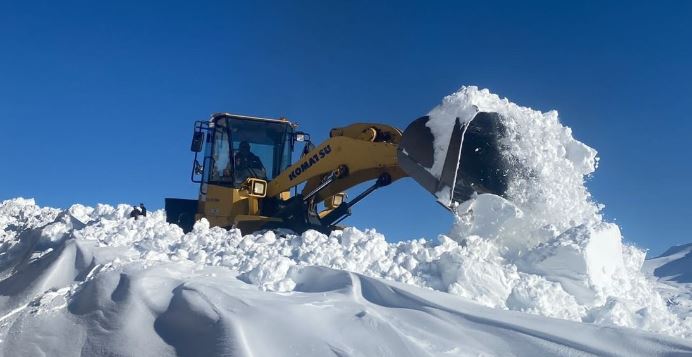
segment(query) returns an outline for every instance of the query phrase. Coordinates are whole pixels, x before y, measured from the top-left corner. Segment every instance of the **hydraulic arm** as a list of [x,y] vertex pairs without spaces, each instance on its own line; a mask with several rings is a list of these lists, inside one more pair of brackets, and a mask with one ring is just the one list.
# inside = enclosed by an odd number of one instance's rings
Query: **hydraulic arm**
[[375,179],[385,173],[389,174],[393,181],[406,176],[398,165],[397,150],[401,135],[399,130],[383,124],[355,124],[345,128],[334,129],[330,133],[331,137],[307,153],[297,162],[289,167],[269,183],[267,195],[271,197],[276,195],[302,183],[307,182],[302,191],[304,195],[310,192],[322,183],[324,176],[334,172],[339,171],[335,180],[321,190],[315,197],[317,202],[364,182]]

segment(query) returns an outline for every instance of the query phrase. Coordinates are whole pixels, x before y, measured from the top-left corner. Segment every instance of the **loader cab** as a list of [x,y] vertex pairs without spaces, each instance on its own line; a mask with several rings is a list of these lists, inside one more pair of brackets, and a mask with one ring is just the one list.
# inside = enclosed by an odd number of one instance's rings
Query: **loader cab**
[[[291,163],[292,152],[295,142],[295,129],[296,125],[284,119],[270,119],[221,113],[212,114],[210,121],[198,121],[195,125],[195,130],[191,149],[196,153],[193,167],[192,180],[199,183],[238,188],[249,178],[255,178],[270,181],[288,167]],[[197,156],[203,155],[201,159]]]

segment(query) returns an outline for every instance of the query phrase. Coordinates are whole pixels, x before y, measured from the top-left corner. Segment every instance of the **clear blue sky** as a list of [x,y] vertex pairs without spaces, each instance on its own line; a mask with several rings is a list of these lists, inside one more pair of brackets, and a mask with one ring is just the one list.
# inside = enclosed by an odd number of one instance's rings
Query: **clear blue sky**
[[[164,197],[196,197],[196,186],[188,181],[192,157],[189,148],[193,120],[206,119],[211,112],[224,111],[270,117],[285,116],[300,123],[318,142],[326,137],[329,129],[356,121],[386,122],[401,127],[426,112],[463,84],[485,87],[520,104],[543,110],[557,109],[577,138],[599,150],[602,165],[588,184],[597,201],[606,205],[606,216],[621,225],[625,238],[657,253],[671,245],[692,241],[690,230],[692,191],[690,104],[692,100],[692,1],[662,1],[651,7],[630,2],[605,4],[596,1],[567,5],[557,2],[422,2],[323,1],[297,2],[167,1],[61,1],[7,0],[0,2],[0,148],[6,157],[0,176],[0,200],[18,196],[35,197],[40,205],[67,207],[73,203],[142,203],[161,209]],[[349,223],[362,227],[376,227],[392,241],[423,237],[432,238],[450,228],[451,218],[425,191],[409,180],[379,191],[359,206]]]

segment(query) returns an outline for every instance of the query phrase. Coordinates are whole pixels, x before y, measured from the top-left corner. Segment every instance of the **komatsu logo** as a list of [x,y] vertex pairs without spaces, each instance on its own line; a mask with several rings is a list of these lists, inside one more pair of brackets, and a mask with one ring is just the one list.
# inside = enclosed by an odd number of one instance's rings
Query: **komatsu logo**
[[300,167],[298,167],[289,173],[289,180],[293,180],[323,158],[331,153],[331,149],[330,145],[326,145],[323,149],[319,150],[319,152],[313,155],[307,160],[300,164]]

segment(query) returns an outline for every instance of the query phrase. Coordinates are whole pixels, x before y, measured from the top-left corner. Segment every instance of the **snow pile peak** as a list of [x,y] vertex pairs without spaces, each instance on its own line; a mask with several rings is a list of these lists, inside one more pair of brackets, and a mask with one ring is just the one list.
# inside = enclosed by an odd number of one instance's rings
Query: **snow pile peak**
[[[602,206],[594,202],[585,185],[585,179],[596,170],[598,161],[595,150],[573,138],[571,129],[560,124],[556,110],[545,113],[517,105],[486,90],[468,86],[448,96],[430,112],[428,125],[435,136],[435,158],[441,165],[446,154],[444,143],[449,140],[451,129],[456,120],[469,121],[479,112],[497,112],[507,130],[501,142],[502,153],[525,172],[510,178],[507,199],[492,195],[480,195],[457,207],[458,218],[449,236],[463,245],[471,239],[482,239],[497,247],[497,255],[502,257],[502,262],[517,269],[519,275],[505,303],[509,308],[555,316],[638,327],[650,326],[652,320],[660,319],[655,324],[677,326],[678,332],[689,328],[690,321],[682,322],[667,311],[666,305],[653,286],[640,272],[645,253],[637,248],[623,244],[619,226],[604,222],[600,213]],[[543,304],[536,290],[562,304]],[[524,274],[538,277],[523,280]]]
[[[522,247],[535,245],[577,225],[601,221],[600,207],[593,202],[584,184],[585,177],[595,171],[598,161],[595,150],[573,138],[571,129],[562,125],[559,120],[557,111],[542,112],[518,105],[487,90],[468,86],[444,98],[441,104],[430,111],[428,125],[435,138],[434,147],[435,159],[432,171],[441,170],[454,123],[457,119],[463,122],[473,119],[477,112],[494,112],[499,114],[506,129],[505,137],[501,141],[502,153],[525,172],[510,178],[510,186],[507,193],[509,199],[523,217],[512,225],[512,231],[503,233],[503,240],[511,239],[513,234]],[[494,201],[460,208],[459,213],[469,208],[497,210],[502,204]],[[497,225],[507,230],[506,224]],[[503,210],[512,209],[506,206]]]

